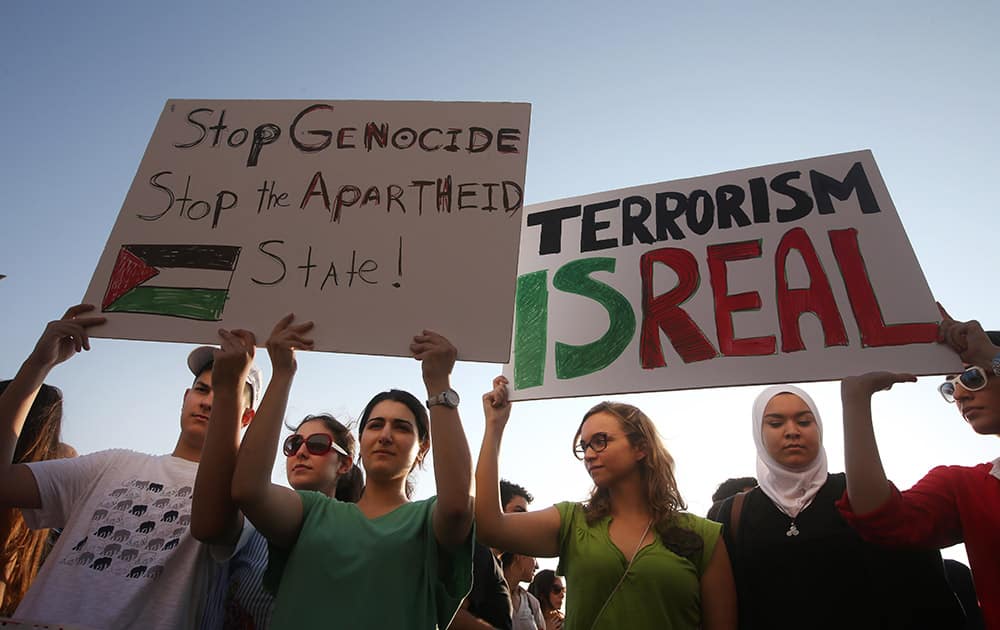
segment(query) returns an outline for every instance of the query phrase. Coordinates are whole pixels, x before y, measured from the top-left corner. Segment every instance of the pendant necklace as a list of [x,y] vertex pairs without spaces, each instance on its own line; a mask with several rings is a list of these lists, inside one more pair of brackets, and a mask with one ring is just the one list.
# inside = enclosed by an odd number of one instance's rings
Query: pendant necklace
[[799,536],[800,532],[797,527],[794,519],[791,519],[789,528],[786,532],[786,537]]

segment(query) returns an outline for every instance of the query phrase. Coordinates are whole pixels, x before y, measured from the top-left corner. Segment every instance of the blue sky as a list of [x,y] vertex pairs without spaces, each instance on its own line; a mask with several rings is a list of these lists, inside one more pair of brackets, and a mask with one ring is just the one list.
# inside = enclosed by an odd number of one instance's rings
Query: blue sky
[[[4,76],[0,275],[0,302],[6,314],[0,333],[0,375],[13,375],[44,326],[83,295],[166,98],[499,100],[532,102],[531,136],[525,193],[527,203],[858,149],[872,148],[933,293],[959,318],[978,318],[999,329],[1000,302],[989,274],[996,261],[996,180],[1000,172],[997,71],[1000,54],[994,28],[1000,17],[997,3],[745,2],[672,3],[524,2],[497,3],[255,2],[206,3],[12,2],[0,9],[0,60]],[[111,446],[167,453],[176,439],[181,396],[190,379],[183,362],[189,345],[97,340],[92,352],[56,369],[50,380],[67,392],[65,438],[83,453]],[[677,477],[693,512],[705,513],[713,487],[727,477],[754,473],[748,411],[758,387],[626,396],[653,416],[678,462]],[[937,396],[935,378],[880,396],[877,403],[878,432],[889,476],[905,487],[937,463],[975,463],[996,457],[996,439],[975,436]],[[518,404],[505,446],[502,473],[533,489],[541,505],[584,496],[589,481],[568,448],[579,417],[592,398]],[[353,417],[371,393],[393,385],[420,391],[419,370],[413,361],[325,354],[303,357],[288,416],[324,410]],[[459,365],[455,379],[474,456],[482,436],[478,398],[500,366]],[[837,385],[809,385],[825,417],[831,470],[843,469]],[[421,495],[434,493],[429,471],[417,483]]]

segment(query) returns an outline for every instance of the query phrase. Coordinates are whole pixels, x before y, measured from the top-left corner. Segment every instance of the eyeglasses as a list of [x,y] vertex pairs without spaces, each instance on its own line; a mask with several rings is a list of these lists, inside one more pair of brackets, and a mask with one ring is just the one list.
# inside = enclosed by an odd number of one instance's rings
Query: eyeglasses
[[955,390],[956,384],[960,384],[966,391],[977,391],[982,389],[987,385],[988,376],[985,370],[978,366],[971,366],[958,375],[947,379],[939,385],[938,390],[942,396],[948,403],[955,403]]
[[287,437],[283,444],[283,453],[287,456],[292,456],[296,454],[304,443],[308,452],[313,455],[320,456],[327,454],[330,450],[334,450],[344,456],[349,456],[347,452],[339,445],[337,444],[329,434],[321,433],[312,434],[306,437],[296,433]]
[[600,432],[594,434],[589,442],[581,439],[574,447],[574,455],[582,461],[585,457],[587,448],[591,448],[596,453],[604,451],[607,447],[610,440],[609,435],[605,432]]

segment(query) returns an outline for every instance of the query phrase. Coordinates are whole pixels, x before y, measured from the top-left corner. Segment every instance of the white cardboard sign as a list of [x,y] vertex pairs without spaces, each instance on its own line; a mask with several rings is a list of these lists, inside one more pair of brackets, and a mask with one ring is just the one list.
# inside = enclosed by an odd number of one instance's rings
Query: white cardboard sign
[[97,305],[109,321],[92,334],[116,338],[215,343],[218,327],[251,329],[262,344],[277,319],[289,312],[317,322],[314,334],[317,350],[407,356],[411,336],[426,328],[449,336],[464,360],[508,361],[530,112],[529,104],[360,101],[215,101],[169,100],[165,106],[84,298]]
[[526,207],[519,262],[513,357],[505,369],[515,400],[834,379],[874,369],[930,374],[959,370],[960,362],[950,350],[934,342],[939,318],[935,303],[870,151],[861,151],[600,193]]

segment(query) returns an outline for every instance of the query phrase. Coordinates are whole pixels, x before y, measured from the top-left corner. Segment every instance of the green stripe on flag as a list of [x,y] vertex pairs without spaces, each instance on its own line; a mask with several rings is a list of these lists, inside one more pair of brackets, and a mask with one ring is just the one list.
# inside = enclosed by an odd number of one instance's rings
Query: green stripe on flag
[[139,286],[124,295],[102,310],[109,312],[124,312],[163,315],[210,321],[219,321],[226,301],[228,290],[220,289],[155,287]]

